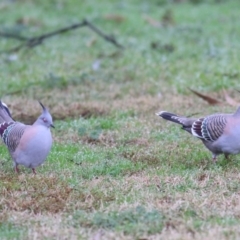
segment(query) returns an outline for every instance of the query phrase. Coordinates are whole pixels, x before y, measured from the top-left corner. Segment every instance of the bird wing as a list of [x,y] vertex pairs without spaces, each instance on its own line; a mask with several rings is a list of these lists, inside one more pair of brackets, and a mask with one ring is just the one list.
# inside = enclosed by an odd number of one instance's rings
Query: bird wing
[[18,122],[2,122],[4,123],[0,124],[0,134],[3,140],[7,147],[8,147],[9,151],[13,153],[16,149],[24,132],[28,126]]
[[193,135],[204,140],[213,142],[217,140],[223,133],[227,123],[228,114],[216,114],[203,118],[201,118],[195,121],[192,126],[191,130]]

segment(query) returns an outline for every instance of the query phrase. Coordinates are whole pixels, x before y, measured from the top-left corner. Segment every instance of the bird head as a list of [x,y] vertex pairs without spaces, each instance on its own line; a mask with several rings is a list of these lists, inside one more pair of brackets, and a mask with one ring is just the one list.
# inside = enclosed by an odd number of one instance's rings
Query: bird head
[[47,108],[39,101],[39,103],[41,106],[43,110],[42,113],[37,120],[38,124],[44,125],[45,126],[49,128],[51,127],[54,128],[52,117]]

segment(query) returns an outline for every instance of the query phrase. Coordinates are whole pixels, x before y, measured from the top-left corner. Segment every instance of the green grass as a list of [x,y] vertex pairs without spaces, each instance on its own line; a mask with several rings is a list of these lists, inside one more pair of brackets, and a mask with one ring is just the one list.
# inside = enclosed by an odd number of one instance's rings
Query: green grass
[[73,215],[73,219],[68,223],[74,227],[78,228],[79,224],[85,227],[88,227],[114,230],[115,231],[120,232],[124,231],[126,234],[130,234],[134,233],[136,235],[140,237],[145,233],[144,228],[148,228],[148,234],[154,234],[162,231],[164,224],[164,216],[157,210],[147,211],[144,207],[138,206],[135,208],[120,212],[115,211],[107,213],[107,214],[100,212],[95,213],[91,215],[87,213],[82,211],[78,211]]
[[20,229],[20,228],[13,225],[14,224],[9,223],[5,222],[7,223],[1,223],[0,226],[0,230],[1,232],[0,236],[5,238],[8,239],[17,239],[26,237],[26,229]]
[[[31,49],[22,49],[16,53],[1,53],[21,43],[15,40],[0,37],[0,76],[1,84],[0,93],[3,99],[9,106],[15,119],[31,124],[41,111],[36,100],[40,99],[50,110],[54,118],[55,127],[52,131],[54,142],[51,152],[43,166],[37,168],[37,175],[33,176],[30,169],[20,167],[20,175],[14,174],[12,161],[4,145],[0,145],[0,239],[59,239],[63,237],[70,239],[239,239],[239,216],[240,202],[239,195],[240,165],[239,156],[231,156],[229,162],[220,155],[216,164],[212,163],[211,154],[198,139],[194,138],[180,128],[157,117],[154,112],[166,110],[188,116],[199,116],[219,112],[232,112],[236,109],[229,105],[210,106],[189,92],[188,87],[223,100],[223,89],[239,103],[239,53],[240,46],[239,13],[240,4],[237,0],[223,1],[200,1],[134,0],[94,1],[30,0],[8,1],[0,2],[0,30],[27,36],[34,36],[79,22],[86,18],[104,32],[115,36],[118,42],[124,46],[124,50],[119,49],[104,40],[87,28],[81,28],[46,40],[43,44]],[[96,61],[100,64],[97,70],[92,69]]]

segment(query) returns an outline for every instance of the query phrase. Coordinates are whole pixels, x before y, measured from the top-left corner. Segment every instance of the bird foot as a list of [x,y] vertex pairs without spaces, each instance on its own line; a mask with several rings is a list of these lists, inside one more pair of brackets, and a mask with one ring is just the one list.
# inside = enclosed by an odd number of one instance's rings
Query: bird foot
[[32,168],[33,175],[34,174],[36,174],[35,168]]
[[225,158],[225,159],[229,160],[229,154],[224,154]]

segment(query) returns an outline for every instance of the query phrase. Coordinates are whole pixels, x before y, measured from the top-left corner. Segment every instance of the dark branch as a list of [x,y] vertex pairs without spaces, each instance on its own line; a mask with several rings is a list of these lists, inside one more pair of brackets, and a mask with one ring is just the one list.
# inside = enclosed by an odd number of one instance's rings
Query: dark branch
[[95,32],[101,37],[107,41],[111,43],[117,47],[123,49],[123,46],[119,44],[113,36],[110,36],[105,34],[100,30],[96,27],[86,20],[84,20],[80,23],[74,24],[67,27],[56,30],[55,31],[40,35],[35,37],[29,38],[13,34],[3,33],[0,32],[0,36],[4,37],[11,38],[18,40],[23,41],[23,43],[13,48],[3,52],[6,53],[19,51],[21,48],[25,47],[32,48],[42,44],[45,39],[67,32],[71,30],[86,26],[90,28],[91,30]]
[[16,39],[21,41],[25,41],[29,40],[29,38],[14,34],[10,33],[8,33],[0,32],[0,37],[11,38]]
[[113,36],[110,36],[106,35],[101,31],[89,22],[86,20],[82,21],[85,22],[85,23],[89,28],[95,32],[100,36],[105,39],[105,40],[110,42],[112,43],[119,48],[123,48],[123,46],[119,44]]
[[87,25],[83,22],[82,23],[74,24],[68,27],[62,28],[52,32],[35,37],[31,38],[27,40],[27,46],[30,47],[34,47],[40,44],[42,44],[45,39],[52,37],[56,35],[64,33],[71,30],[85,26]]

